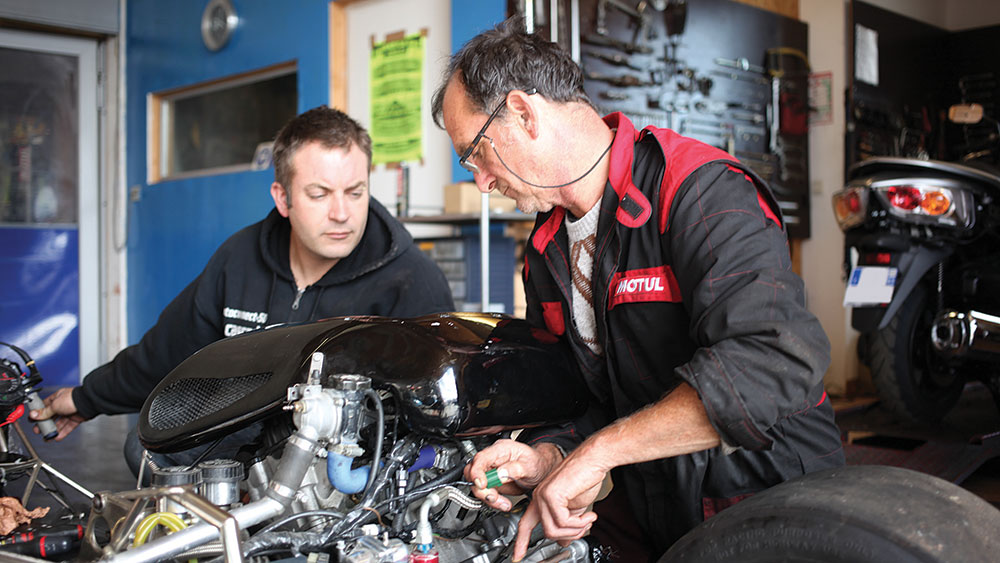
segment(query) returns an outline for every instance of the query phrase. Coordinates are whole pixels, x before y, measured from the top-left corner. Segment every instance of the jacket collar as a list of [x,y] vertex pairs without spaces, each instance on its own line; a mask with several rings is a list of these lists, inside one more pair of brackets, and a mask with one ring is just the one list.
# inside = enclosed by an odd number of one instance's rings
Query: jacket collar
[[[618,111],[603,118],[605,123],[611,128],[616,130],[611,149],[608,181],[613,189],[618,199],[616,218],[619,223],[627,227],[634,228],[642,226],[650,218],[652,207],[647,197],[632,183],[632,169],[634,157],[634,144],[642,137],[629,119]],[[543,253],[546,246],[552,241],[562,224],[566,211],[563,207],[556,207],[537,229],[532,239],[532,244],[536,251]]]
[[609,181],[618,197],[619,202],[616,218],[624,226],[634,228],[642,226],[650,217],[652,208],[650,202],[632,182],[632,171],[634,156],[634,145],[641,137],[629,119],[619,112],[614,112],[603,119],[610,128],[617,129],[612,146],[609,177]]

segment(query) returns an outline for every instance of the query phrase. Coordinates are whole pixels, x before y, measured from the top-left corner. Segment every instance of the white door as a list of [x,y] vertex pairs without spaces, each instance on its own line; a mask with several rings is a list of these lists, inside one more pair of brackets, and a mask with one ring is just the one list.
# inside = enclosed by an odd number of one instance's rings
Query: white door
[[36,33],[0,29],[0,273],[0,340],[22,348],[35,360],[47,386],[76,384],[89,370],[97,366],[100,355],[99,233],[97,50],[96,41]]

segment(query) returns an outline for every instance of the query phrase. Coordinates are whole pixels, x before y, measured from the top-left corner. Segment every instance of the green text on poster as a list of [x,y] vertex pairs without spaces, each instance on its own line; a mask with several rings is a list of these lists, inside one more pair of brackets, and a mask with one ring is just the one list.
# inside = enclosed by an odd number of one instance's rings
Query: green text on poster
[[373,145],[373,164],[417,161],[422,158],[421,97],[425,38],[419,33],[397,40],[373,44],[370,64],[371,106],[371,134]]

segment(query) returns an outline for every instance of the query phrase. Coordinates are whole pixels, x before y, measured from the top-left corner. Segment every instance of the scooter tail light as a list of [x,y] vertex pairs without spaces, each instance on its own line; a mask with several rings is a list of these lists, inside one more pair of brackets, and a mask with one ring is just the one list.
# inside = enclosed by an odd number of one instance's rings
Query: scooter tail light
[[939,216],[948,212],[951,208],[952,203],[949,195],[941,191],[932,191],[924,194],[920,203],[921,208],[929,215],[935,216]]
[[892,185],[878,188],[892,209],[910,215],[924,216],[934,218],[945,216],[951,213],[954,207],[953,197],[950,190],[928,186],[902,185]]
[[966,228],[974,223],[973,193],[958,183],[938,178],[917,178],[910,180],[870,180],[865,183],[875,201],[879,213],[883,210],[897,219],[909,223],[948,228]]
[[889,201],[892,206],[906,211],[910,211],[916,209],[921,206],[921,193],[919,189],[909,186],[891,186],[886,191]]
[[866,206],[861,190],[854,188],[849,188],[836,193],[833,197],[833,204],[835,217],[841,229],[845,230],[850,227],[862,221],[866,210]]

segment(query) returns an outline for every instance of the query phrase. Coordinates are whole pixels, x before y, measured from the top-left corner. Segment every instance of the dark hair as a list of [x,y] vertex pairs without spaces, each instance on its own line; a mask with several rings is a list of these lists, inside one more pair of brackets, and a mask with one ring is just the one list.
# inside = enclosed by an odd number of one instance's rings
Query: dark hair
[[367,131],[348,115],[341,111],[324,106],[320,106],[302,113],[286,123],[278,133],[274,141],[273,154],[276,181],[288,191],[293,171],[291,161],[296,151],[304,144],[311,142],[317,142],[327,149],[339,148],[349,151],[352,145],[357,146],[367,157],[370,168],[372,157],[372,141]]
[[432,99],[432,115],[437,126],[443,127],[442,120],[444,91],[453,75],[460,79],[473,106],[489,114],[508,92],[517,89],[526,91],[533,88],[548,100],[559,102],[581,102],[592,105],[583,88],[584,83],[582,70],[560,46],[537,35],[524,32],[523,16],[514,16],[469,40],[451,59],[442,80]]

